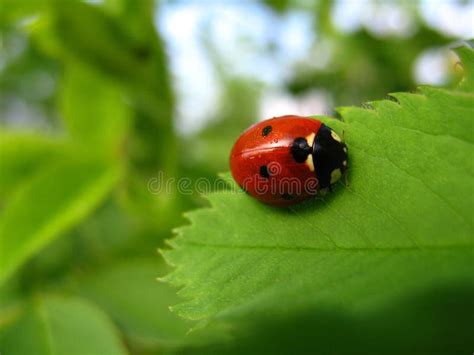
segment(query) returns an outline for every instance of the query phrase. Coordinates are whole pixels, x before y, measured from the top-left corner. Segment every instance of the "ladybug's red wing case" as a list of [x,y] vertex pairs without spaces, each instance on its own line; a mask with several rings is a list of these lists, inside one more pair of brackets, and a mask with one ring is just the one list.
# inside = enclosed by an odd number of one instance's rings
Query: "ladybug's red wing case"
[[[231,171],[234,178],[239,185],[251,195],[263,202],[277,206],[288,206],[306,199],[316,194],[319,188],[319,184],[315,174],[311,151],[311,146],[321,126],[321,122],[313,119],[295,116],[282,116],[257,123],[249,128],[239,137],[232,150],[230,160]],[[299,150],[294,149],[296,138],[300,138],[303,145],[307,144],[308,153],[298,156]]]

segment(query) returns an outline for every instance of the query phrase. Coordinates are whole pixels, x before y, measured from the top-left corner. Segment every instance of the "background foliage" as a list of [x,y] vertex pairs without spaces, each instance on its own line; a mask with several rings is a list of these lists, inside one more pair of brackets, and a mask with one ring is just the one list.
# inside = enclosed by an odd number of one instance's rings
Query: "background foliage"
[[[367,24],[349,32],[341,30],[333,21],[334,2],[268,1],[257,4],[277,22],[297,11],[313,18],[311,55],[296,58],[279,86],[295,102],[316,91],[326,97],[330,108],[370,102],[370,107],[340,109],[344,122],[326,118],[334,128],[344,131],[352,156],[351,184],[322,201],[313,201],[289,211],[274,211],[242,195],[221,191],[210,195],[209,201],[196,194],[187,195],[171,190],[152,194],[149,182],[161,171],[165,177],[216,180],[218,172],[227,170],[228,152],[237,135],[259,116],[269,84],[250,76],[233,72],[232,67],[253,59],[235,57],[230,63],[204,25],[201,31],[201,45],[219,83],[219,94],[212,113],[201,129],[183,135],[178,118],[182,98],[170,65],[172,44],[163,40],[158,22],[167,2],[156,5],[152,0],[63,1],[0,0],[0,352],[7,354],[139,354],[184,353],[350,353],[363,349],[376,353],[473,351],[468,331],[474,312],[472,253],[473,168],[472,127],[474,58],[469,49],[459,51],[464,67],[447,48],[461,38],[428,24],[416,3],[394,2],[393,7],[411,14],[415,25],[408,33],[377,32]],[[412,68],[421,55],[436,48],[445,54],[445,89],[424,88],[417,94],[394,94],[396,101],[374,101],[396,91],[414,92],[417,82]],[[171,271],[158,254],[175,227],[189,223],[182,212],[210,205],[188,215],[193,225],[180,228],[165,258],[179,267],[165,278],[182,288],[186,301],[176,295],[177,288],[155,280]],[[252,51],[269,59],[276,58],[279,42]],[[455,86],[462,74],[466,78],[460,87]],[[329,54],[329,59],[322,65],[318,59]],[[458,5],[472,8],[471,1]],[[192,88],[194,76],[186,78]]]

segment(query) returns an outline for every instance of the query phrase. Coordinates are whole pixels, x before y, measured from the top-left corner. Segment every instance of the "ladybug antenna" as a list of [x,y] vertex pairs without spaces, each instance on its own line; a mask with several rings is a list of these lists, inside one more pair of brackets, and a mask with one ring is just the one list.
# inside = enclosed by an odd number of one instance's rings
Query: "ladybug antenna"
[[301,163],[305,162],[308,156],[308,155],[312,153],[312,149],[308,144],[306,138],[302,137],[297,137],[293,142],[291,148],[291,153],[293,157],[296,162]]

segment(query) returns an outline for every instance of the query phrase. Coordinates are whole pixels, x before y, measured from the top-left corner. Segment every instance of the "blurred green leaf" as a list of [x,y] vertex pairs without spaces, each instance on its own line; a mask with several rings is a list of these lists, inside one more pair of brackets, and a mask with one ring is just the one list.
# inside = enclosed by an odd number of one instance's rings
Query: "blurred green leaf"
[[12,192],[25,181],[31,179],[39,171],[43,170],[44,167],[53,163],[60,154],[63,143],[44,136],[36,134],[2,132],[0,134],[0,198],[3,200],[9,197]]
[[118,18],[118,22],[125,27],[130,36],[136,41],[142,41],[142,43],[147,43],[147,40],[153,40],[156,36],[153,29],[152,31],[155,12],[155,0],[143,0],[139,1],[131,0],[105,0],[103,4],[104,10]]
[[[137,348],[158,349],[162,347],[169,347],[178,345],[204,343],[209,339],[209,334],[186,335],[193,322],[186,322],[169,311],[169,305],[178,302],[175,290],[167,285],[157,282],[156,277],[168,271],[163,262],[157,258],[149,259],[144,258],[118,262],[83,278],[79,279],[78,284],[81,294],[102,307],[117,323],[129,339],[129,343]],[[127,280],[126,288],[122,281]]]
[[79,63],[123,85],[135,112],[132,132],[129,136],[127,148],[132,164],[140,174],[148,177],[159,168],[173,174],[176,168],[177,150],[176,138],[172,122],[174,106],[174,99],[167,68],[166,54],[162,42],[155,29],[152,15],[153,1],[132,2],[122,1],[107,3],[105,7],[93,5],[78,1],[70,1],[66,7],[61,0],[51,1],[50,11],[43,16],[31,27],[34,39],[43,50],[67,65],[72,62]]
[[[339,308],[358,313],[368,312],[439,284],[448,284],[455,279],[473,283],[474,231],[472,213],[474,209],[474,132],[472,128],[474,113],[474,93],[423,87],[418,94],[399,93],[393,95],[399,102],[388,100],[373,102],[365,109],[352,107],[340,109],[344,122],[327,118],[321,118],[345,137],[350,157],[349,185],[338,185],[334,193],[288,209],[277,209],[262,204],[243,193],[237,193],[235,183],[233,189],[208,195],[212,208],[196,210],[188,215],[192,225],[179,228],[177,237],[169,242],[172,248],[163,252],[167,261],[177,269],[164,279],[181,288],[179,294],[189,300],[172,308],[180,315],[192,320],[237,319],[256,314],[270,315],[297,308],[326,306]],[[460,49],[469,60],[464,63],[467,73],[471,72],[474,53],[471,49]],[[470,88],[470,74],[465,79],[463,88]]]
[[[80,281],[80,287],[82,294],[101,306],[121,325],[129,336],[147,344],[168,343],[182,340],[189,328],[185,322],[169,311],[168,306],[177,300],[175,291],[171,287],[157,283],[156,278],[159,274],[163,274],[163,265],[157,260],[143,260],[131,260],[117,263],[86,277]],[[122,280],[128,280],[125,291]]]
[[123,344],[115,327],[102,311],[83,300],[78,298],[63,298],[55,296],[44,296],[35,299],[19,320],[11,326],[0,333],[0,351],[5,354],[12,355],[24,355],[28,354],[43,355],[63,354],[74,355],[103,355],[107,354],[119,355],[128,353]]
[[66,161],[62,161],[46,169],[40,174],[22,187],[8,202],[0,217],[0,283],[4,281],[18,266],[60,234],[81,220],[99,204],[114,186],[119,176],[119,172],[116,166],[105,163],[88,158],[70,158]]
[[[127,84],[130,94],[143,105],[142,109],[152,115],[167,113],[169,104],[173,100],[166,67],[166,60],[160,39],[158,38],[149,12],[140,11],[140,6],[130,6],[140,14],[148,16],[131,22],[138,25],[132,28],[128,25],[128,21],[122,21],[108,14],[100,7],[91,5],[78,1],[70,1],[66,7],[61,0],[54,0],[51,9],[51,16],[44,19],[44,26],[40,26],[40,38],[49,48],[56,47],[53,51],[67,61],[72,60],[78,60],[110,76]],[[172,117],[153,117],[165,123]],[[143,9],[150,9],[147,4]],[[149,4],[149,1],[140,3]]]
[[96,268],[122,257],[131,257],[137,254],[154,255],[156,247],[151,245],[147,248],[142,245],[141,239],[131,218],[118,207],[116,200],[116,194],[113,194],[88,216],[61,237],[54,240],[46,246],[23,265],[12,281],[19,279],[22,293],[44,288],[47,285],[66,278],[78,270]]
[[0,28],[6,25],[9,25],[13,23],[26,17],[35,15],[41,10],[45,8],[46,0],[0,0]]
[[98,72],[74,63],[67,66],[61,98],[62,112],[69,132],[73,140],[85,149],[99,154],[103,153],[117,155],[124,144],[130,117],[130,112],[124,101],[120,88]]
[[80,1],[69,1],[67,7],[62,0],[51,1],[51,26],[52,34],[63,51],[72,58],[76,58],[118,78],[125,80],[134,81],[141,79],[147,81],[145,75],[147,67],[140,60],[139,56],[134,54],[135,44],[133,40],[113,18],[105,14],[100,7],[90,5]]

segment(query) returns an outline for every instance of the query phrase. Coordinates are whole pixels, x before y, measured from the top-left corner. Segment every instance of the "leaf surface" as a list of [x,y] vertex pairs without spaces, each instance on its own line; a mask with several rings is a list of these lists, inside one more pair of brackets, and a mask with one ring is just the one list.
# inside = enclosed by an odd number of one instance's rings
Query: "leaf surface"
[[[169,310],[169,305],[175,303],[179,300],[174,289],[168,285],[156,282],[157,273],[162,275],[169,269],[162,260],[155,258],[144,258],[140,259],[131,259],[114,264],[85,277],[80,279],[80,294],[100,305],[121,327],[131,343],[135,344],[139,347],[158,348],[166,348],[186,344],[203,344],[217,338],[219,334],[208,332],[200,332],[198,336],[187,334],[189,329],[193,323],[180,318]],[[127,280],[127,284],[124,289],[123,280]]]
[[119,176],[119,169],[114,165],[84,157],[78,158],[69,157],[67,161],[63,160],[47,169],[22,187],[8,202],[0,216],[0,283],[4,281],[8,276],[28,258],[43,247],[53,239],[90,213],[113,187]]
[[118,332],[111,321],[107,318],[105,314],[94,306],[79,298],[63,298],[55,296],[44,296],[36,299],[18,321],[0,333],[0,350],[6,354],[13,355],[35,354],[40,355],[60,355],[64,354],[77,355],[102,355],[106,354],[123,355],[128,353],[122,343]]
[[320,117],[330,126],[344,136],[349,150],[350,168],[347,187],[341,182],[332,194],[312,200],[287,210],[282,210],[263,205],[234,188],[208,195],[211,207],[194,211],[188,214],[191,224],[178,229],[176,238],[170,241],[171,249],[163,252],[167,261],[177,268],[164,279],[182,288],[180,294],[189,300],[173,307],[181,316],[196,320],[215,318],[232,319],[260,312],[279,314],[293,309],[325,305],[360,312],[396,301],[403,295],[411,294],[439,284],[448,284],[454,281],[473,282],[473,269],[474,152],[473,148],[474,134],[473,50],[461,47],[458,51],[465,65],[465,78],[459,87],[451,90],[422,86],[417,94],[403,93],[391,95],[396,99],[373,102],[366,108],[347,107],[341,109],[342,121]]
[[66,70],[61,99],[61,110],[69,133],[76,144],[80,145],[82,149],[92,151],[96,154],[117,155],[120,151],[121,146],[125,140],[125,136],[127,131],[130,113],[124,101],[119,86],[108,80],[99,72],[73,62]]
[[[162,272],[163,265],[154,260],[142,260],[134,260],[118,263],[81,280],[81,293],[103,307],[109,313],[121,324],[125,327],[128,335],[144,343],[153,344],[163,344],[181,341],[189,328],[184,321],[170,312],[168,308],[169,304],[176,301],[175,291],[167,285],[156,283],[156,274]],[[122,280],[128,280],[125,293]]]
[[0,134],[0,199],[7,199],[17,187],[26,180],[30,179],[45,166],[51,164],[58,156],[64,142],[62,142],[32,134],[23,133],[21,134],[1,131]]

